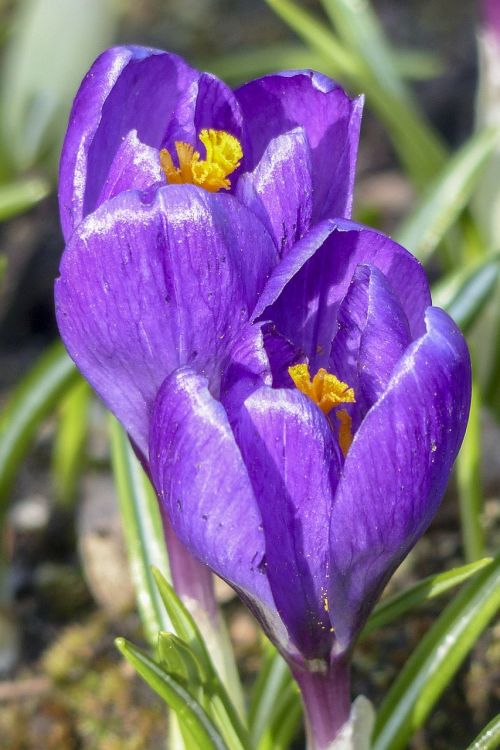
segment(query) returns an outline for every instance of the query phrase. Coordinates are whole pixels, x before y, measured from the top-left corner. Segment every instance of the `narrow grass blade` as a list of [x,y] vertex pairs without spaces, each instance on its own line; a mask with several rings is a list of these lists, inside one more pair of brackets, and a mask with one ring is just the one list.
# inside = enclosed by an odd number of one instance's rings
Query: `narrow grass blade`
[[174,634],[161,631],[158,636],[158,657],[160,665],[170,674],[185,680],[189,686],[195,688],[203,685],[207,681],[208,676],[193,652],[184,641]]
[[393,49],[393,55],[395,63],[401,77],[411,81],[419,81],[431,79],[443,74],[445,71],[445,67],[441,58],[437,55],[427,50],[411,49]]
[[52,473],[56,497],[61,504],[67,506],[75,500],[79,478],[85,461],[85,446],[88,430],[88,414],[91,397],[90,386],[84,381],[76,383],[67,394],[61,404],[55,441],[53,450]]
[[30,447],[39,425],[54,409],[60,400],[80,378],[72,362],[66,353],[61,343],[57,342],[44,353],[33,368],[21,381],[13,392],[0,420],[0,514],[19,466]]
[[50,185],[48,181],[40,177],[30,177],[6,184],[0,185],[0,221],[5,221],[13,218],[17,215],[27,211],[48,196],[50,189]]
[[147,683],[169,706],[177,715],[184,732],[190,736],[192,744],[190,746],[199,750],[230,750],[219,733],[216,727],[201,706],[192,696],[184,685],[168,674],[144,653],[123,638],[118,638],[115,643],[121,653]]
[[446,309],[464,333],[468,333],[480,316],[494,292],[500,277],[500,256],[488,257],[479,262],[447,275],[436,284],[432,290],[433,304]]
[[388,91],[383,82],[379,82],[361,57],[340,41],[322,22],[290,0],[265,0],[268,4],[313,50],[325,56],[332,68],[333,75],[359,92],[365,93],[369,103],[388,130],[399,156],[418,188],[423,188],[428,184],[428,180],[436,176],[444,166],[447,156],[446,151],[439,137],[423,119],[420,114],[405,101]]
[[232,737],[231,747],[238,748],[245,748],[249,747],[247,732],[238,714],[236,707],[227,692],[214,666],[200,631],[192,616],[174,590],[158,569],[153,568],[153,574],[162,600],[172,623],[172,629],[181,640],[185,642],[199,662],[203,673],[207,675],[206,682],[210,684],[210,710],[220,727],[224,729],[225,738]]
[[440,139],[418,110],[411,93],[396,64],[396,55],[386,38],[384,31],[368,0],[320,0],[344,46],[355,54],[363,73],[353,82],[357,89],[365,92],[369,102],[387,127],[402,162],[418,187],[425,188],[429,179],[444,165],[445,151]]
[[379,603],[368,620],[360,636],[362,638],[396,620],[407,612],[432,599],[442,595],[475,575],[484,568],[492,564],[493,558],[486,557],[482,559],[437,575],[425,578],[406,590]]
[[49,152],[59,150],[72,99],[79,84],[93,60],[112,42],[121,5],[109,0],[23,0],[16,3],[12,31],[3,58],[0,93],[0,124],[6,155],[17,170],[27,169]]
[[110,426],[113,469],[122,519],[124,532],[136,594],[138,607],[145,633],[150,644],[156,646],[159,630],[172,630],[172,623],[164,608],[153,577],[151,566],[155,565],[168,572],[168,560],[157,499],[150,483],[138,461],[122,428],[114,418],[110,416]]
[[[500,306],[498,302],[500,295],[500,282],[496,287],[491,299],[491,303],[485,312],[485,322],[478,326],[477,337],[477,344],[480,348],[479,353],[485,357],[486,363],[484,375],[484,385],[482,391],[483,402],[489,407],[500,422]],[[484,340],[489,341],[489,356],[482,349]],[[487,339],[483,338],[486,334]]]
[[277,698],[269,724],[265,728],[258,746],[258,750],[286,750],[292,741],[297,735],[303,715],[303,709],[298,689],[294,680],[290,678]]
[[484,553],[484,535],[481,523],[483,500],[480,466],[481,460],[481,438],[482,430],[480,408],[481,410],[481,398],[478,383],[473,379],[471,408],[466,432],[456,465],[462,537],[466,560],[477,561]]
[[289,668],[283,658],[270,644],[266,644],[263,662],[251,694],[249,713],[249,723],[252,745],[260,749],[264,750],[265,743],[261,746],[262,740],[270,729],[275,717],[276,701],[293,681]]
[[420,260],[425,262],[440,243],[448,229],[452,226],[468,202],[477,184],[479,178],[498,142],[499,134],[496,129],[486,129],[471,137],[453,157],[448,163],[418,207],[399,229],[395,239],[416,255]]
[[319,20],[311,14],[290,0],[266,0],[267,4],[309,45],[318,52],[324,55],[331,65],[337,76],[343,79],[356,80],[363,70],[356,56],[342,44],[336,36]]
[[205,673],[210,674],[214,671],[213,665],[202,636],[191,614],[177,595],[173,588],[163,575],[155,565],[152,569],[152,573],[159,595],[168,615],[171,626],[169,629],[185,642],[197,657]]
[[278,716],[274,733],[273,743],[270,750],[287,750],[297,735],[299,729],[303,718],[303,709],[299,694],[291,684],[291,689],[287,697],[287,701],[283,704],[281,716]]
[[387,91],[392,93],[397,98],[410,104],[411,100],[410,94],[397,70],[393,53],[387,41],[382,27],[368,0],[358,0],[354,3],[350,0],[321,0],[322,4],[332,23],[346,46],[356,51],[367,67],[379,82],[383,83]]
[[[290,70],[313,69],[335,78],[338,71],[325,55],[302,44],[288,44],[275,44],[259,49],[248,49],[219,57],[201,60],[196,66],[202,70],[208,70],[232,84],[236,85],[278,70]],[[413,80],[425,80],[443,73],[443,66],[435,56],[425,51],[413,50],[393,50],[394,64],[402,77]]]
[[471,745],[468,746],[467,750],[497,750],[500,746],[500,713],[492,719],[492,720],[481,732],[476,738]]
[[410,738],[416,730],[420,728],[442,693],[471,649],[500,607],[500,557],[473,578],[445,609],[414,651],[390,689],[378,713],[375,729],[373,750],[401,750],[407,747]]
[[277,70],[298,69],[304,69],[309,68],[326,73],[332,73],[331,67],[325,61],[325,57],[301,44],[275,44],[264,48],[250,49],[222,56],[201,61],[198,66],[200,70],[208,70],[232,84],[239,84]]

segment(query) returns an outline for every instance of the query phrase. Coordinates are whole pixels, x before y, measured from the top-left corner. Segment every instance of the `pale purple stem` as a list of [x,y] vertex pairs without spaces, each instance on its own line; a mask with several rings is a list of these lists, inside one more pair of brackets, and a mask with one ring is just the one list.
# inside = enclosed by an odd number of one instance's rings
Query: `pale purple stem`
[[197,608],[205,612],[209,620],[215,624],[218,618],[218,610],[215,598],[213,579],[210,569],[205,565],[196,560],[176,535],[168,519],[164,517],[163,521],[169,562],[173,585],[176,592],[182,599],[196,603]]
[[307,737],[307,750],[328,750],[343,726],[349,719],[351,707],[350,702],[350,669],[348,661],[344,658],[336,658],[326,673],[306,671],[293,666],[292,671],[300,689],[305,712]]

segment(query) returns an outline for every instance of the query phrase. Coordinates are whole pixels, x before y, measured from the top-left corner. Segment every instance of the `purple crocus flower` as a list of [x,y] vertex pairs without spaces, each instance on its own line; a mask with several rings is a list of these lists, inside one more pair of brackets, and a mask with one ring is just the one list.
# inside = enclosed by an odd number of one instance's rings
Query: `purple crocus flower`
[[108,51],[94,64],[75,101],[61,164],[61,212],[67,244],[55,290],[60,332],[77,365],[125,427],[154,480],[169,527],[192,554],[236,588],[290,664],[302,691],[315,749],[327,748],[349,716],[348,657],[352,644],[388,578],[426,528],[439,504],[465,429],[470,397],[470,363],[464,339],[445,312],[432,307],[425,272],[409,253],[383,235],[348,221],[361,105],[325,77],[305,71],[262,78],[232,92],[213,76],[194,71],[172,54],[129,48]]
[[[192,69],[176,55],[137,47],[121,47],[107,50],[93,65],[80,87],[72,109],[61,158],[59,189],[61,221],[67,243],[55,292],[58,323],[63,340],[80,370],[125,428],[148,472],[150,417],[159,388],[168,374],[186,364],[208,378],[212,392],[217,395],[227,353],[245,326],[270,273],[298,239],[326,216],[350,215],[362,100],[351,100],[336,83],[312,71],[278,74],[254,81],[233,92],[215,76]],[[178,594],[208,614],[214,631],[217,616],[208,568],[199,564],[180,543],[165,516],[165,527],[172,575]]]
[[406,250],[379,233],[347,221],[325,221],[298,243],[273,273],[253,313],[254,324],[238,342],[223,379],[221,395],[217,400],[204,377],[186,366],[175,371],[164,382],[154,408],[150,438],[151,475],[176,532],[190,550],[237,589],[287,659],[301,688],[316,748],[327,748],[349,716],[347,661],[352,644],[391,574],[428,526],[438,506],[464,434],[470,402],[470,361],[464,338],[445,312],[432,306],[423,268]]

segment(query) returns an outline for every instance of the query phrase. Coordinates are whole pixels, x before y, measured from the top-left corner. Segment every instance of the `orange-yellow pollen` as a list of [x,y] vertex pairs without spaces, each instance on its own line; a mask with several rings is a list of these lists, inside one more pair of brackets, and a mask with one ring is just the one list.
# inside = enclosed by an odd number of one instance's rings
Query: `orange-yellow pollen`
[[[334,375],[327,372],[324,368],[320,368],[312,380],[307,363],[289,367],[288,371],[297,389],[313,400],[326,416],[333,409],[343,404],[355,402],[354,390],[347,384],[341,381]],[[340,447],[345,457],[352,442],[352,420],[350,414],[345,408],[336,412],[336,416],[340,423],[338,437]]]
[[228,175],[235,171],[240,164],[243,153],[241,145],[238,139],[226,132],[212,129],[203,129],[199,135],[199,139],[206,148],[206,158],[202,160],[198,151],[192,146],[184,142],[179,141],[175,142],[178,166],[174,164],[171,154],[167,149],[162,149],[160,153],[160,162],[169,184],[195,184],[210,192],[217,192],[221,189],[229,189],[231,185]]
[[352,429],[352,419],[350,414],[345,408],[336,412],[336,416],[340,423],[338,437],[340,447],[345,458],[353,440]]

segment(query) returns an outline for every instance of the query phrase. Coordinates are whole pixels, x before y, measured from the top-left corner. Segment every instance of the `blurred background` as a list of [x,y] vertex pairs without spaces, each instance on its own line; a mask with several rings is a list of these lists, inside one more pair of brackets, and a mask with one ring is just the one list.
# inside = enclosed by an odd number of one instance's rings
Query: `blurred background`
[[[177,52],[197,66],[215,72],[232,85],[275,69],[313,67],[341,80],[351,93],[368,93],[362,129],[354,216],[399,238],[426,263],[438,303],[447,306],[468,334],[477,373],[473,420],[457,475],[431,528],[390,584],[392,593],[421,578],[478,559],[499,548],[500,442],[499,416],[500,332],[498,282],[500,241],[495,207],[500,191],[498,146],[483,125],[498,123],[500,52],[496,69],[478,3],[471,0],[373,0],[369,16],[364,3],[302,1],[291,4],[254,0],[0,0],[0,406],[4,410],[0,448],[0,747],[4,750],[118,750],[153,750],[164,745],[164,708],[115,653],[112,639],[119,634],[142,640],[111,466],[108,420],[103,409],[73,372],[57,342],[52,290],[63,246],[57,208],[57,164],[72,97],[91,62],[104,48],[117,43],[145,44]],[[500,626],[485,626],[428,718],[410,742],[412,750],[452,750],[465,745],[500,706]],[[446,597],[420,607],[395,624],[364,639],[356,652],[354,688],[379,703],[399,670],[447,601]],[[223,586],[218,586],[245,683],[250,683],[259,669],[261,648],[254,622]],[[366,19],[372,46],[363,41]],[[358,27],[355,14],[361,9],[364,21]]]

